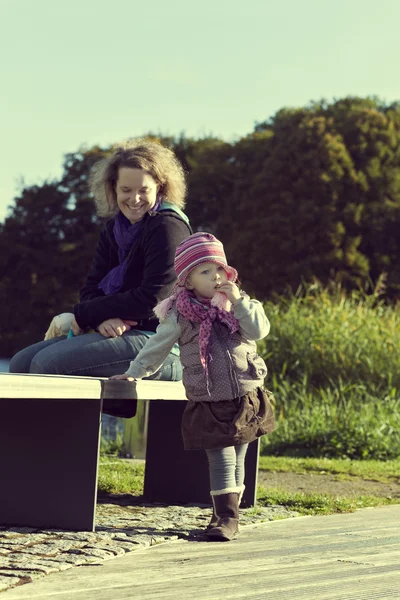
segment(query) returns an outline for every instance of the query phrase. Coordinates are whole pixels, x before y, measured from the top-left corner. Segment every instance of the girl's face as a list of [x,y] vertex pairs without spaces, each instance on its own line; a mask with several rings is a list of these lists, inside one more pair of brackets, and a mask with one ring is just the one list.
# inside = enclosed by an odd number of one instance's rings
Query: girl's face
[[218,290],[220,285],[228,281],[228,277],[226,272],[223,267],[217,264],[209,262],[200,264],[192,270],[186,280],[185,285],[188,289],[193,290],[195,294],[198,298],[204,298],[211,299]]
[[125,167],[121,167],[118,172],[118,179],[115,186],[115,190],[118,206],[121,211],[124,215],[132,224],[140,221],[147,212],[153,208],[156,202],[159,186],[150,174],[140,169]]

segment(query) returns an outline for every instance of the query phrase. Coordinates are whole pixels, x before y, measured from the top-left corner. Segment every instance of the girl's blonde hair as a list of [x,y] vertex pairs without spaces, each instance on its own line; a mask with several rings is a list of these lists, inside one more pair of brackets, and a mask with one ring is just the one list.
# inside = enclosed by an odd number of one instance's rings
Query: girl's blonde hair
[[97,162],[92,168],[89,179],[89,186],[94,198],[98,215],[102,217],[113,217],[118,211],[118,207],[115,190],[119,168],[126,167],[140,169],[150,174],[159,186],[158,196],[169,203],[181,208],[185,206],[186,187],[185,175],[181,164],[173,152],[159,143],[141,138],[118,143],[113,147],[111,155]]

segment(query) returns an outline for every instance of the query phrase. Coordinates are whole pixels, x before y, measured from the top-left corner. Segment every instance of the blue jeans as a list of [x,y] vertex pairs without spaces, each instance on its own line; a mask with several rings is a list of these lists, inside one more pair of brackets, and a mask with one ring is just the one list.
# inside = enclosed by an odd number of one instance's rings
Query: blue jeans
[[[52,374],[103,377],[108,377],[126,372],[130,363],[137,355],[146,342],[148,337],[138,330],[132,329],[121,336],[113,338],[105,338],[99,333],[90,333],[71,338],[64,336],[36,343],[18,352],[10,361],[9,372],[16,373]],[[158,372],[145,379],[176,381],[182,379],[182,369],[179,357],[170,353]]]

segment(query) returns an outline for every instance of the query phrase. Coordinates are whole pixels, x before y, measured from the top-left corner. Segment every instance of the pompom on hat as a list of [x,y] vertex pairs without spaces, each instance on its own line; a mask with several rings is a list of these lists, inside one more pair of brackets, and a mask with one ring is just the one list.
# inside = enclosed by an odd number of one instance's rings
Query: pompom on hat
[[230,281],[234,282],[238,279],[238,274],[236,270],[228,265],[226,257],[222,243],[216,237],[209,233],[203,232],[197,232],[187,238],[177,246],[175,257],[175,269],[178,281],[178,285],[183,286],[187,277],[194,268],[203,263],[211,262],[222,266],[225,270]]
[[[226,272],[229,280],[234,283],[238,278],[238,272],[232,267],[228,265],[226,257],[222,243],[212,234],[204,232],[197,232],[187,238],[177,246],[174,265],[177,277],[177,283],[171,296],[163,300],[155,307],[154,312],[160,320],[164,319],[179,294],[186,289],[184,286],[187,277],[194,268],[203,263],[211,262],[222,266]],[[211,305],[229,312],[231,306],[225,294],[217,292],[211,301]]]

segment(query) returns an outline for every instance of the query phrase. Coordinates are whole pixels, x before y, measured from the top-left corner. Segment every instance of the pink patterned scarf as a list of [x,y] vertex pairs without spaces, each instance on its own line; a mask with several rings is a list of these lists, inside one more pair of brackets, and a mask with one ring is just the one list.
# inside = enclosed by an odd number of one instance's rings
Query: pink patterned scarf
[[209,346],[210,334],[211,336],[212,323],[217,319],[228,327],[231,333],[238,331],[239,327],[238,321],[232,313],[212,305],[211,299],[200,303],[192,292],[185,289],[176,297],[176,307],[178,312],[185,318],[193,322],[200,323],[199,343],[201,360],[204,370],[207,376],[207,371],[208,361],[210,357]]

